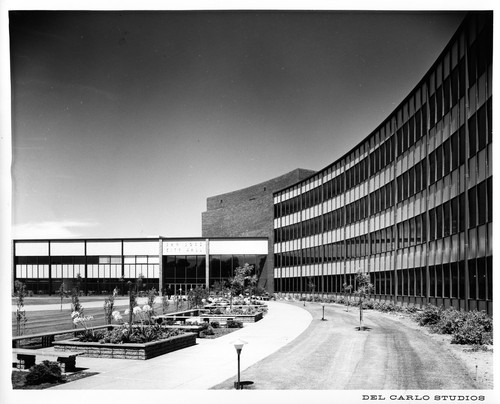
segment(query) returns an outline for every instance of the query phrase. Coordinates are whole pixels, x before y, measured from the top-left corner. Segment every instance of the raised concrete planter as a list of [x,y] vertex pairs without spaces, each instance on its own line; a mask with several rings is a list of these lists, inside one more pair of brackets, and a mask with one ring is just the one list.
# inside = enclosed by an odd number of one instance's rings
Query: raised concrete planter
[[62,351],[77,351],[82,353],[82,356],[102,358],[130,359],[145,360],[194,345],[196,344],[196,333],[186,333],[162,340],[145,343],[126,343],[120,344],[89,342],[80,342],[77,338],[61,341],[57,341],[53,343],[55,350]]
[[177,321],[183,323],[194,317],[197,317],[204,321],[208,320],[209,322],[218,321],[226,322],[229,319],[243,322],[244,323],[253,323],[258,321],[263,318],[263,312],[258,312],[254,314],[217,314],[204,312],[203,310],[190,310],[190,311],[171,313],[163,315],[159,315],[154,317],[155,321],[161,324],[165,321]]
[[209,322],[218,321],[226,321],[230,319],[237,321],[240,321],[244,323],[253,323],[263,319],[263,315],[262,311],[257,313],[252,315],[230,315],[232,314],[222,315],[210,314],[200,315],[201,319],[209,318]]

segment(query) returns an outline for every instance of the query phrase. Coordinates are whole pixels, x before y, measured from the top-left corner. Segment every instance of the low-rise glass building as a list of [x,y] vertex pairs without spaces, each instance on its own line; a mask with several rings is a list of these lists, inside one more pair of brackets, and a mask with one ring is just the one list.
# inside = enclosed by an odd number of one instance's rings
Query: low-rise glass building
[[126,282],[142,277],[144,288],[170,293],[174,292],[183,294],[196,286],[212,287],[215,283],[222,283],[234,274],[234,269],[247,263],[254,266],[255,273],[259,275],[266,270],[266,260],[268,252],[268,238],[220,238],[216,239],[198,238],[160,238],[121,239],[76,239],[54,240],[13,240],[13,279],[24,282],[27,289],[36,294],[55,294],[62,284],[68,291],[80,276],[81,290],[87,294],[100,294],[111,293],[116,286],[122,293],[126,287]]

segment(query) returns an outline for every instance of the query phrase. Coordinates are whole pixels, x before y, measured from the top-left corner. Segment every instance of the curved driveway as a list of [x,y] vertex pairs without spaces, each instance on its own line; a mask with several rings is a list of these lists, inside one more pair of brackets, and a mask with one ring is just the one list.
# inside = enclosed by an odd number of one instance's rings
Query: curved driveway
[[[477,389],[478,387],[458,360],[436,342],[417,329],[410,328],[384,314],[374,311],[365,311],[364,324],[368,329],[364,331],[358,331],[359,321],[359,310],[351,307],[347,313],[345,307],[334,305],[325,305],[325,315],[326,321],[322,321],[321,304],[307,303],[305,308],[313,315],[313,321],[304,333],[275,353],[245,370],[241,374],[242,380],[254,381],[253,389],[278,390],[294,389],[321,390],[337,389],[354,390],[367,389],[372,390],[455,389]],[[217,389],[226,389],[233,388],[234,377],[212,388]]]

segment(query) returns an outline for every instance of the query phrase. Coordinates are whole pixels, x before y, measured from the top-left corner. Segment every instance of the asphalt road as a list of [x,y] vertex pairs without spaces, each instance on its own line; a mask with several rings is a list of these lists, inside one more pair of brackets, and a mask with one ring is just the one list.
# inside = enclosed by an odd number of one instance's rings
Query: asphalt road
[[[325,305],[325,321],[322,321],[322,306],[316,303],[306,303],[305,309],[311,313],[314,319],[308,329],[292,342],[270,356],[243,371],[240,380],[253,381],[252,389],[261,390],[286,390],[290,389],[305,390],[381,390],[411,390],[420,389],[431,390],[450,389],[454,390],[478,388],[460,361],[421,331],[410,328],[388,315],[370,310],[364,312],[364,325],[367,329],[359,332],[359,310],[351,307],[347,313],[345,307],[334,305]],[[234,377],[212,388],[215,389],[233,389]]]

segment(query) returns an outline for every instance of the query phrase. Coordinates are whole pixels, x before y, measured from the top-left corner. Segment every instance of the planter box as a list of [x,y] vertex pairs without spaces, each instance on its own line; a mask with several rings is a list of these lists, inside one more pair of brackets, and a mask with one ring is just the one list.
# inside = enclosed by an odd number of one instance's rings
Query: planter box
[[226,321],[230,319],[237,321],[240,321],[244,323],[253,323],[258,321],[263,318],[263,312],[259,312],[252,315],[233,315],[229,314],[225,315],[220,315],[210,314],[200,315],[201,318],[204,319],[208,318],[210,322],[217,321]]
[[196,344],[196,333],[187,333],[162,340],[145,343],[127,343],[119,344],[91,342],[81,342],[76,338],[68,340],[53,342],[56,351],[77,351],[82,353],[82,356],[102,358],[130,359],[145,360],[194,345]]
[[182,312],[172,313],[161,315],[155,316],[154,319],[157,322],[161,324],[165,321],[171,320],[172,321],[177,321],[183,323],[190,319],[194,317],[199,317],[202,321],[206,319],[210,322],[216,321],[220,321],[224,322],[230,319],[240,321],[246,323],[253,323],[258,321],[263,318],[263,312],[258,312],[254,314],[216,314],[203,312],[203,310],[192,310],[188,312]]

